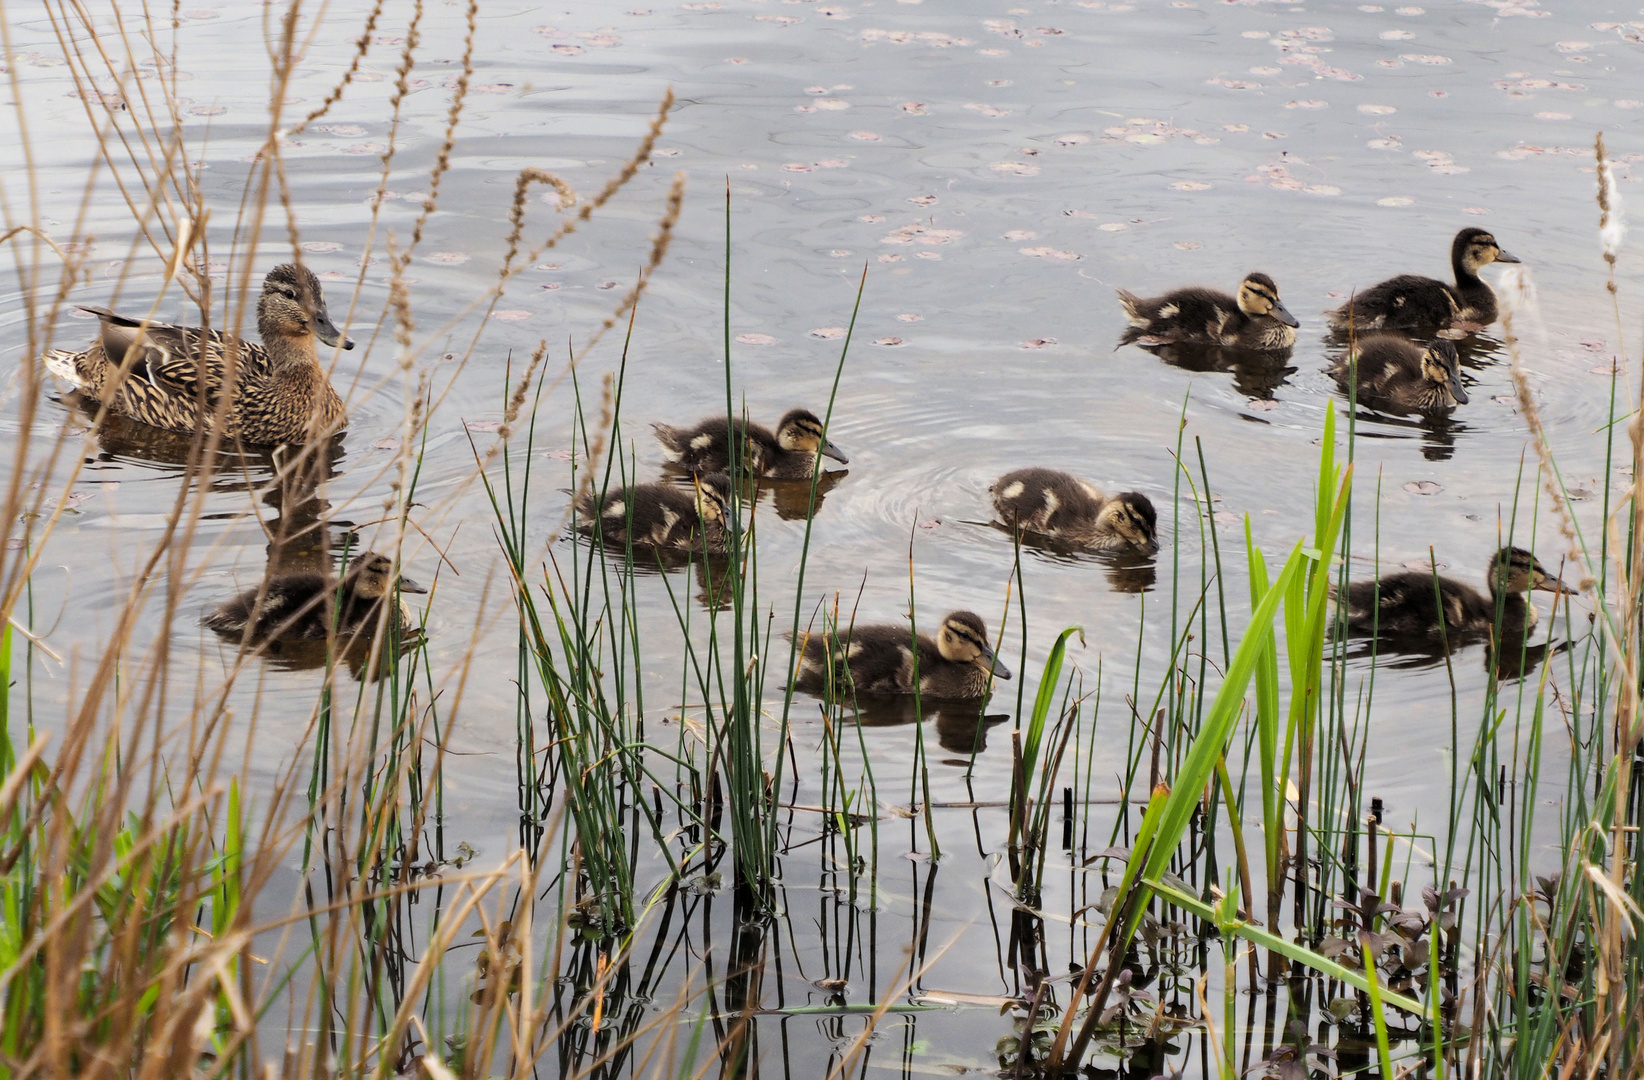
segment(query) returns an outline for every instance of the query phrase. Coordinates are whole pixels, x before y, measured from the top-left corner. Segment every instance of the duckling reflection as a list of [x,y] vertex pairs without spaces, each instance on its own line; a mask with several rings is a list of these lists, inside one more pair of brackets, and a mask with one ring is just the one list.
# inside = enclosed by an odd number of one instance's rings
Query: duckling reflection
[[987,713],[984,707],[974,702],[942,701],[920,698],[917,710],[913,696],[858,694],[854,698],[846,697],[836,707],[849,719],[858,720],[865,726],[899,726],[934,719],[934,727],[940,748],[965,758],[957,764],[966,764],[970,756],[986,751],[988,730],[1011,718],[1007,713]]
[[1359,425],[1355,436],[1361,439],[1403,439],[1416,435],[1420,438],[1422,455],[1426,461],[1443,461],[1453,458],[1461,436],[1472,430],[1466,423],[1456,420],[1451,413],[1434,413],[1411,418],[1391,416],[1361,408],[1354,415]]
[[1528,550],[1512,546],[1500,548],[1490,560],[1486,578],[1488,595],[1462,582],[1425,570],[1407,570],[1349,584],[1345,598],[1337,595],[1338,610],[1351,636],[1376,636],[1396,649],[1402,644],[1411,645],[1414,652],[1431,651],[1435,644],[1452,652],[1461,645],[1495,638],[1504,643],[1524,640],[1535,627],[1539,614],[1526,595],[1532,590],[1571,595],[1575,592],[1551,575]]
[[1277,391],[1297,369],[1289,363],[1293,352],[1290,348],[1262,350],[1198,343],[1179,342],[1139,346],[1168,364],[1186,371],[1231,373],[1236,391],[1250,399],[1273,400]]
[[995,656],[982,618],[969,611],[954,611],[944,617],[935,636],[919,634],[916,640],[907,626],[886,624],[846,626],[833,634],[821,631],[802,634],[802,649],[794,686],[807,693],[849,701],[851,695],[913,695],[936,701],[971,701],[986,698],[995,679],[1011,679],[1011,672]]
[[[804,521],[812,513],[811,480],[774,480],[766,478],[754,480],[753,500],[767,496],[780,519],[788,521]],[[815,479],[815,510],[819,512],[826,496],[849,474],[848,470],[822,471]]]

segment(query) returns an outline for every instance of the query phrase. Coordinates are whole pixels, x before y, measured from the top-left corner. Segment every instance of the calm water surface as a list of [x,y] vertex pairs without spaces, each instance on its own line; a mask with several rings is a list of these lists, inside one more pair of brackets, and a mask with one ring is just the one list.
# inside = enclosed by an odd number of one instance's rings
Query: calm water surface
[[[768,423],[792,406],[824,407],[863,266],[868,279],[831,432],[852,463],[816,518],[806,600],[860,595],[859,620],[894,621],[907,604],[910,537],[920,622],[972,606],[997,626],[1014,560],[1008,536],[987,526],[986,485],[1007,468],[1046,463],[1153,497],[1167,531],[1182,536],[1180,569],[1165,550],[1153,573],[1024,551],[1027,636],[1013,622],[1002,655],[1029,683],[1062,626],[1086,628],[1074,655],[1091,687],[1099,659],[1109,676],[1094,742],[1099,779],[1123,770],[1129,676],[1139,644],[1147,699],[1168,655],[1172,573],[1181,574],[1183,614],[1201,572],[1192,503],[1171,507],[1180,424],[1194,474],[1202,440],[1223,548],[1236,552],[1244,515],[1269,554],[1286,552],[1308,525],[1324,413],[1333,402],[1320,311],[1398,271],[1446,276],[1450,236],[1480,224],[1523,260],[1540,302],[1519,324],[1529,379],[1587,535],[1596,538],[1615,321],[1602,285],[1590,143],[1602,128],[1631,197],[1644,75],[1640,12],[1628,4],[1440,3],[1425,7],[1339,3],[709,2],[494,6],[481,13],[477,71],[444,190],[412,269],[418,352],[412,377],[397,368],[385,306],[385,231],[404,242],[438,144],[461,51],[462,7],[433,5],[376,233],[371,211],[406,12],[387,14],[357,84],[319,125],[290,140],[286,158],[305,261],[325,276],[333,313],[364,346],[337,362],[353,418],[328,501],[369,540],[394,476],[394,445],[417,371],[443,393],[424,461],[419,523],[448,553],[429,633],[442,677],[479,641],[447,763],[448,832],[493,860],[515,844],[513,626],[464,424],[484,441],[501,415],[505,370],[546,338],[555,370],[632,284],[674,170],[690,178],[675,246],[640,307],[627,364],[623,433],[647,479],[662,463],[646,422],[687,422],[725,407],[722,323],[726,187],[730,196],[732,378],[739,401]],[[1382,566],[1426,559],[1477,583],[1520,498],[1517,538],[1557,563],[1556,529],[1528,526],[1534,463],[1503,352],[1486,344],[1465,372],[1472,400],[1441,430],[1374,419],[1361,424],[1355,514],[1367,574],[1376,518]],[[179,468],[143,442],[108,442],[78,479],[75,506],[51,539],[35,592],[55,650],[84,657],[100,644],[176,497]],[[190,141],[204,165],[213,249],[228,252],[239,198],[267,119],[262,16],[246,6],[191,0],[177,36]],[[1285,371],[1192,372],[1116,343],[1122,328],[1115,285],[1147,295],[1192,282],[1226,289],[1253,269],[1272,274],[1303,330]],[[1004,844],[1003,811],[952,811],[929,940],[957,945],[931,962],[923,987],[1008,994],[1018,983],[1000,959],[1008,905],[990,856]],[[1441,666],[1380,673],[1365,782],[1398,824],[1442,822],[1448,802],[1450,680]],[[516,171],[543,167],[590,193],[626,158],[667,87],[680,99],[653,162],[606,211],[513,281],[465,367],[440,356],[467,351],[503,248]],[[71,239],[95,145],[49,21],[13,16],[13,55],[32,128],[41,213],[55,238]],[[789,1003],[826,997],[809,980],[844,976],[853,1002],[884,993],[930,869],[895,856],[924,844],[887,824],[876,970],[816,942],[807,868],[790,874],[793,950],[780,992]],[[138,628],[213,676],[233,655],[196,624],[200,610],[263,573],[265,540],[243,478],[212,485],[185,611]],[[271,666],[234,690],[256,772],[272,781],[311,720],[316,673]],[[154,300],[160,265],[145,253],[117,289],[135,229],[105,172],[80,232],[94,236],[93,278],[72,300],[142,310]],[[987,1067],[1006,1020],[965,1010],[918,1017],[921,1067]],[[680,636],[661,577],[640,577],[648,703],[659,717],[677,707]],[[572,405],[562,387],[540,417],[539,540],[565,513]],[[345,68],[358,27],[339,11],[317,34],[286,113],[300,118]],[[968,788],[956,766],[934,766],[934,799],[1001,801],[1008,791],[1009,739],[997,728]],[[915,732],[906,724],[867,730],[884,803],[906,803]],[[763,588],[781,598],[800,558],[803,524],[766,515],[760,536]],[[1487,682],[1481,647],[1457,658],[1459,713],[1476,717]],[[69,414],[53,404],[24,432],[9,388],[1,421],[9,438],[51,436]],[[25,363],[16,288],[0,297],[6,369]],[[789,1020],[790,1051],[822,1052],[851,1033]],[[44,701],[64,700],[85,671],[73,663],[36,672]],[[585,392],[619,362],[616,333],[584,361]],[[270,219],[255,274],[288,254],[283,225]],[[795,752],[808,762],[821,735],[803,700]],[[408,571],[426,582],[439,567],[431,548],[408,543]],[[160,301],[161,318],[194,319],[175,289]],[[547,235],[551,208],[533,200],[527,236]],[[1240,554],[1224,585],[1236,605],[1247,595]],[[64,317],[58,343],[84,340],[94,324]],[[1014,712],[1015,683],[992,706]]]

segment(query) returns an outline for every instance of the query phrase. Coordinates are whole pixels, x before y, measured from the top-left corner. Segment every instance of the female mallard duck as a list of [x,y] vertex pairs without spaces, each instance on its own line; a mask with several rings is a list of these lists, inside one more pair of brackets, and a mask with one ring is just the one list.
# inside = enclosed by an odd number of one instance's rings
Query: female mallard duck
[[333,636],[374,636],[387,611],[395,612],[401,638],[411,634],[411,623],[403,606],[397,603],[392,595],[396,585],[401,593],[424,593],[428,591],[410,579],[396,575],[392,558],[368,551],[352,559],[340,582],[320,572],[300,571],[271,575],[262,584],[218,605],[201,619],[204,625],[222,635],[259,641],[324,639]]
[[1381,412],[1399,414],[1444,412],[1470,400],[1461,382],[1458,352],[1452,342],[1440,339],[1424,347],[1398,334],[1376,333],[1357,338],[1353,350],[1336,361],[1328,371],[1347,395],[1354,380],[1353,362],[1356,355],[1356,402]]
[[591,531],[596,516],[607,547],[624,548],[631,542],[637,548],[725,554],[729,546],[726,527],[734,497],[729,478],[721,473],[693,477],[693,490],[666,483],[641,484],[607,492],[601,499],[589,491],[578,497],[575,505],[584,529]]
[[100,336],[84,351],[51,350],[43,357],[48,369],[115,413],[157,427],[193,434],[214,415],[233,369],[232,396],[224,414],[224,436],[254,445],[301,443],[338,431],[347,422],[343,404],[317,360],[316,342],[353,349],[353,342],[340,334],[329,317],[318,279],[306,267],[284,263],[267,274],[258,305],[258,330],[264,344],[238,343],[236,364],[232,363],[230,340],[220,331],[145,322],[98,308],[83,307],[101,320]]
[[1399,275],[1356,294],[1347,304],[1326,313],[1333,328],[1340,331],[1365,331],[1381,329],[1480,328],[1496,320],[1498,308],[1493,289],[1478,276],[1478,269],[1493,262],[1514,263],[1521,261],[1498,246],[1491,232],[1470,226],[1459,231],[1452,242],[1451,262],[1456,281],[1455,286],[1421,275]]
[[906,626],[880,625],[846,627],[827,640],[823,634],[805,634],[795,687],[819,695],[903,695],[916,693],[933,700],[972,700],[986,696],[991,678],[1010,679],[1012,673],[994,656],[982,618],[968,611],[956,611],[945,616],[935,639],[921,633],[917,639],[917,686],[912,632]]
[[1476,635],[1495,628],[1499,602],[1504,636],[1509,629],[1523,635],[1537,623],[1537,611],[1524,594],[1532,590],[1574,594],[1560,579],[1552,577],[1530,552],[1518,547],[1503,547],[1491,559],[1487,574],[1488,596],[1467,584],[1426,571],[1404,571],[1348,584],[1345,615],[1350,632],[1393,638],[1438,638],[1441,632],[1450,637]]
[[1157,551],[1155,510],[1150,500],[1141,493],[1125,492],[1109,497],[1088,483],[1068,473],[1045,468],[1023,468],[1003,475],[989,487],[996,511],[1007,525],[1050,538],[1098,550],[1131,549],[1149,556]]
[[[741,467],[747,474],[766,478],[808,480],[817,472],[822,455],[848,465],[848,458],[827,438],[823,423],[812,412],[796,408],[782,417],[774,433],[763,426],[740,420],[735,425],[744,440],[744,456]],[[670,461],[681,469],[701,473],[727,472],[731,466],[727,419],[722,416],[708,418],[689,428],[678,428],[657,422],[652,426]]]
[[1290,348],[1295,343],[1298,322],[1281,302],[1274,279],[1263,273],[1251,273],[1241,282],[1237,298],[1210,288],[1193,287],[1181,289],[1147,300],[1122,289],[1116,290],[1130,323],[1122,338],[1121,345],[1139,341],[1145,344],[1200,343],[1267,351]]

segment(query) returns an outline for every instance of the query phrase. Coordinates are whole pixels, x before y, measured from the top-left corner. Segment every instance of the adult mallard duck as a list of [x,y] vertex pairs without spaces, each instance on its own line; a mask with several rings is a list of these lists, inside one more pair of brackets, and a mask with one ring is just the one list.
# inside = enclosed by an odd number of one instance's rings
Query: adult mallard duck
[[1201,343],[1261,350],[1287,349],[1294,344],[1298,322],[1282,303],[1274,279],[1263,273],[1250,273],[1242,281],[1236,298],[1212,289],[1197,287],[1182,288],[1158,297],[1143,299],[1121,288],[1116,291],[1130,323],[1121,339],[1121,345],[1137,342],[1147,345],[1178,343]]
[[917,683],[915,679],[915,639],[907,626],[877,625],[845,627],[830,637],[820,633],[805,634],[795,687],[805,692],[848,700],[852,695],[904,695],[916,693],[933,700],[971,700],[985,697],[992,678],[1009,679],[1012,673],[994,656],[982,618],[968,611],[955,611],[944,617],[935,638],[921,633],[917,639]]
[[1003,475],[989,487],[997,514],[1008,525],[1052,539],[1098,550],[1131,550],[1150,555],[1157,551],[1156,514],[1150,499],[1138,492],[1122,492],[1110,497],[1083,480],[1068,473],[1046,468],[1024,468]]
[[1452,244],[1451,260],[1456,282],[1453,286],[1432,278],[1410,274],[1393,277],[1356,294],[1347,304],[1326,313],[1332,327],[1340,332],[1361,332],[1382,329],[1478,329],[1496,320],[1498,311],[1495,293],[1478,275],[1478,269],[1493,262],[1518,263],[1519,259],[1500,248],[1490,231],[1470,226],[1457,232]]
[[[1470,400],[1461,382],[1458,351],[1450,341],[1441,339],[1423,347],[1397,333],[1372,333],[1356,339],[1353,350],[1337,359],[1329,370],[1344,395],[1349,394],[1351,385],[1356,382],[1356,402],[1380,412],[1402,415],[1414,413],[1431,414],[1445,412]],[[1356,380],[1353,363],[1356,356]]]
[[[738,419],[735,426],[744,441],[744,455],[740,468],[748,475],[774,479],[809,480],[819,468],[822,455],[848,465],[848,457],[826,437],[824,425],[812,412],[795,408],[782,417],[774,432],[760,425]],[[727,472],[730,467],[730,426],[724,416],[711,417],[685,429],[656,422],[652,426],[671,463],[684,470],[701,473]]]
[[721,473],[694,477],[691,489],[667,483],[646,483],[609,491],[601,498],[587,491],[576,499],[576,511],[582,519],[581,528],[591,532],[596,522],[608,548],[623,549],[631,542],[636,549],[705,552],[717,556],[729,550],[726,523],[730,519],[733,494],[729,477]]
[[1517,547],[1503,547],[1491,558],[1487,574],[1487,594],[1454,579],[1419,570],[1399,571],[1378,579],[1352,582],[1347,588],[1345,617],[1350,633],[1373,634],[1386,638],[1437,638],[1442,634],[1452,640],[1486,633],[1495,628],[1499,608],[1503,638],[1525,635],[1537,623],[1537,611],[1525,594],[1532,590],[1569,594],[1575,592],[1547,572],[1531,552]]
[[99,316],[100,336],[84,351],[51,350],[43,358],[48,369],[115,413],[159,428],[194,433],[215,415],[226,387],[232,393],[223,414],[225,437],[253,445],[301,443],[333,434],[347,422],[343,404],[317,360],[317,343],[352,349],[354,342],[340,334],[328,315],[320,284],[311,271],[297,264],[282,264],[267,274],[258,305],[258,328],[263,345],[232,341],[220,331],[149,323],[90,306],[82,309]]
[[396,574],[392,558],[369,550],[352,559],[340,581],[320,572],[300,571],[273,574],[260,584],[215,607],[202,618],[203,625],[224,636],[261,641],[319,640],[330,637],[373,636],[387,613],[393,612],[401,638],[410,635],[412,625],[404,608],[392,597],[396,586],[401,593],[426,593],[426,589],[410,579]]

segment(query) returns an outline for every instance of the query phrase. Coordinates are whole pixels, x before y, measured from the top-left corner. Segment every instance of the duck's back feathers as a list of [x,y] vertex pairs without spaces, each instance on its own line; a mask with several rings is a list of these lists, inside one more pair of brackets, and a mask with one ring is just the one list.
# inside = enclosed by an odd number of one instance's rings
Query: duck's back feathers
[[1151,345],[1198,343],[1264,350],[1286,349],[1294,345],[1297,322],[1281,302],[1273,279],[1264,273],[1251,273],[1241,283],[1238,297],[1205,287],[1187,287],[1153,298],[1142,298],[1123,289],[1116,290],[1129,324],[1121,338],[1121,345],[1136,342]]
[[[1346,618],[1350,631],[1390,638],[1438,637],[1442,631],[1450,635],[1473,633],[1493,625],[1496,605],[1486,596],[1470,586],[1447,577],[1437,577],[1427,571],[1399,571],[1375,580],[1356,581],[1348,584]],[[1506,597],[1509,609],[1525,603],[1521,597]]]
[[[652,426],[668,460],[682,470],[700,473],[725,472],[730,468],[731,451],[730,426],[724,416],[708,417],[693,426],[682,428],[655,422]],[[780,450],[775,437],[768,429],[756,424],[745,424],[739,420],[735,426],[744,441],[743,459],[740,467],[746,474],[761,475],[773,451]]]
[[[697,490],[666,483],[648,483],[609,491],[601,498],[589,491],[577,498],[576,508],[584,531],[592,531],[596,526],[610,549],[623,549],[631,542],[637,548],[680,551],[701,551],[705,542],[710,553],[721,554],[728,548],[723,524],[717,520],[704,521],[698,506]],[[723,476],[716,475],[700,479],[705,503],[712,500],[714,493],[707,490],[712,482],[723,481],[724,496],[728,498],[729,484]]]
[[1339,330],[1359,332],[1387,329],[1426,329],[1446,327],[1460,316],[1461,308],[1453,287],[1435,279],[1418,275],[1399,275],[1358,293],[1346,304],[1327,313],[1332,326]]
[[1469,400],[1461,381],[1458,353],[1452,343],[1442,339],[1424,347],[1399,334],[1377,332],[1357,338],[1353,349],[1335,360],[1329,371],[1344,395],[1351,394],[1358,403],[1381,412],[1403,415],[1413,413],[1443,413]]

